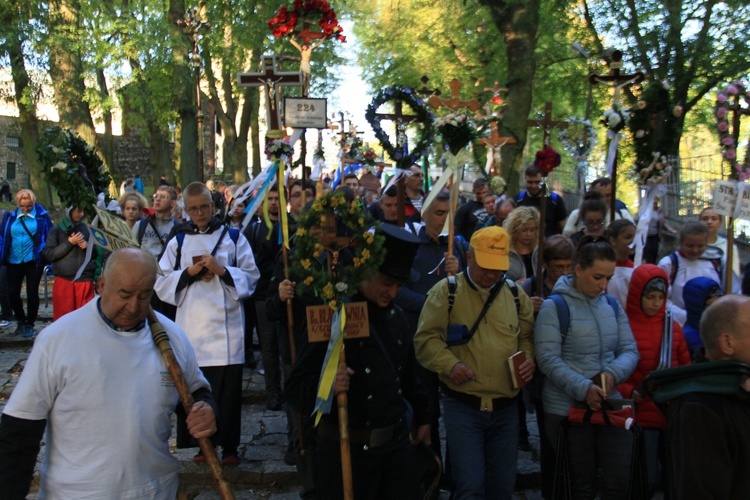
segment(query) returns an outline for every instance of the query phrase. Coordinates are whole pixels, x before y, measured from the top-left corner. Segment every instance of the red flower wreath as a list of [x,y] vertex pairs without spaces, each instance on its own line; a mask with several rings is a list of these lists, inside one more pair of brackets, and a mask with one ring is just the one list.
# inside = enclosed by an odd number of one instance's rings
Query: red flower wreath
[[288,36],[293,36],[299,20],[314,22],[314,18],[318,18],[317,24],[321,29],[326,38],[335,36],[338,41],[345,42],[346,37],[342,35],[343,29],[339,24],[335,11],[326,0],[295,0],[291,11],[285,6],[280,7],[276,15],[267,22],[268,26],[271,30],[274,37],[278,38]]
[[555,168],[561,164],[561,155],[556,150],[549,146],[548,146],[536,153],[534,164],[536,166],[546,175],[552,172]]

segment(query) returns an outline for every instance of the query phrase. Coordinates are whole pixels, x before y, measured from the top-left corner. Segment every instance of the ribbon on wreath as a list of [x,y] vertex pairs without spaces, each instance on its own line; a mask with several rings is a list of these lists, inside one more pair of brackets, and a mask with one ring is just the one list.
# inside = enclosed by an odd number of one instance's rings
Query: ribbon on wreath
[[619,144],[619,140],[623,137],[622,134],[609,130],[607,133],[607,137],[611,139],[609,147],[608,152],[606,163],[606,172],[608,176],[611,176],[617,154]]
[[344,304],[339,304],[338,308],[333,313],[331,325],[331,335],[328,344],[326,353],[320,374],[320,381],[317,392],[315,405],[313,411],[313,415],[315,415],[315,426],[317,426],[323,414],[330,413],[332,407],[334,396],[334,390],[340,357],[343,344],[346,321],[346,310]]
[[653,205],[654,200],[657,196],[662,197],[667,194],[667,189],[663,182],[654,186],[650,186],[645,197],[641,202],[638,214],[638,222],[636,228],[636,232],[634,240],[635,248],[634,264],[636,268],[642,263],[643,253],[647,238],[649,225],[654,215]]

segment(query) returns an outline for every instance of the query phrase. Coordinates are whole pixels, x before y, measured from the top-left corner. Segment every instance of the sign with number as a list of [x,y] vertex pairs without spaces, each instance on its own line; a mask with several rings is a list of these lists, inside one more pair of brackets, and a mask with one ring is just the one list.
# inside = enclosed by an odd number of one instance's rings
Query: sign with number
[[[716,213],[721,215],[743,219],[750,219],[750,187],[744,183],[737,183],[730,181],[723,181],[721,180],[716,182],[716,186],[713,197],[714,209]],[[737,207],[738,201],[740,205]]]
[[[313,342],[329,341],[331,334],[331,327],[333,314],[333,310],[327,305],[322,305],[318,306],[308,306],[306,310],[308,330],[308,341]],[[345,339],[369,337],[369,324],[367,302],[345,303],[346,312]]]
[[313,128],[324,129],[328,127],[327,114],[327,100],[323,98],[300,98],[286,97],[284,100],[284,123],[286,127],[301,128]]

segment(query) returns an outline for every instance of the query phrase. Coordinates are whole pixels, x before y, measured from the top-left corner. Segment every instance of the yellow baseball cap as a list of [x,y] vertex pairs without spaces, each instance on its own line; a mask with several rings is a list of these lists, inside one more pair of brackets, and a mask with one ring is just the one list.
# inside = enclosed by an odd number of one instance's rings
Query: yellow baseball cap
[[470,244],[474,251],[475,260],[479,266],[485,269],[507,271],[509,266],[510,238],[506,230],[498,226],[490,226],[474,232],[471,239]]

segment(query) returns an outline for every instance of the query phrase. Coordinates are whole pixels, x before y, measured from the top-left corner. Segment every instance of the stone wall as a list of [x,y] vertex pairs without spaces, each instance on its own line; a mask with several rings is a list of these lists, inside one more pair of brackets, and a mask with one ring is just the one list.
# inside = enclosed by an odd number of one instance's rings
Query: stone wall
[[[8,179],[11,186],[11,192],[13,193],[19,189],[24,188],[29,186],[29,175],[24,163],[19,119],[16,117],[0,116],[0,176]],[[15,164],[15,178],[9,178],[9,164]],[[10,147],[8,146],[17,140],[18,147]]]

